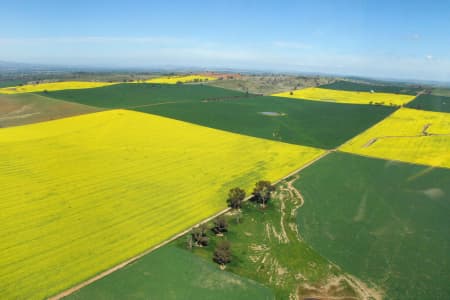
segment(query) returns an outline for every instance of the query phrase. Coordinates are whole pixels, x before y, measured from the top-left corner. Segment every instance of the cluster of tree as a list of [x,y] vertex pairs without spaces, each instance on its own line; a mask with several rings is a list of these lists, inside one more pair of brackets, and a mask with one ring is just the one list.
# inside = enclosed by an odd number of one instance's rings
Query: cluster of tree
[[236,188],[230,189],[228,196],[227,202],[228,206],[234,209],[239,209],[242,207],[242,203],[244,200],[246,196],[246,194],[244,190],[237,187]]
[[[264,207],[266,206],[268,201],[270,200],[271,194],[275,189],[270,182],[262,180],[257,182],[252,193],[252,200]],[[213,261],[219,264],[223,269],[226,264],[230,263],[232,258],[231,247],[231,243],[227,240],[220,240],[217,244],[214,250],[213,257]],[[188,248],[191,249],[194,244],[199,247],[208,246],[209,242],[209,238],[207,235],[208,227],[205,223],[192,230],[191,234],[188,237]],[[245,191],[242,189],[237,187],[229,190],[227,201],[228,206],[237,210],[241,208],[246,195]],[[228,231],[228,224],[227,220],[224,216],[220,216],[213,220],[213,225],[211,229],[216,235],[221,235]]]
[[206,81],[204,82],[208,81],[208,78],[203,79],[199,78],[196,78],[192,81],[196,83]]
[[[208,239],[207,232],[208,228],[206,224],[201,224],[201,225],[193,229],[191,233],[192,240],[195,244],[197,246],[207,246],[209,242],[209,237]],[[191,245],[187,245],[191,248],[193,246]]]
[[[253,197],[252,200],[258,203],[264,208],[269,200],[270,200],[271,194],[276,188],[268,181],[262,180],[256,183],[254,189],[252,193]],[[244,190],[240,188],[236,187],[237,188],[230,189],[228,196],[227,201],[228,206],[234,209],[240,209],[245,198],[246,194]]]
[[253,196],[252,200],[258,203],[263,207],[265,207],[268,201],[270,200],[272,191],[275,191],[275,187],[268,181],[267,181],[262,180],[257,182],[254,189],[252,194]]
[[[188,249],[192,249],[194,244],[199,247],[208,246],[209,242],[209,239],[207,235],[208,227],[206,224],[201,224],[201,225],[193,229],[191,233],[188,237],[187,243]],[[231,246],[230,242],[226,240],[223,240],[218,242],[213,254],[213,261],[219,264],[223,269],[231,260]],[[228,228],[228,224],[226,218],[223,216],[218,216],[213,222],[213,227],[210,229],[217,235],[227,232]]]
[[[209,238],[207,234],[208,228],[207,224],[202,224],[197,227],[193,228],[189,237],[188,238],[188,248],[191,249],[193,245],[201,247],[209,245]],[[228,231],[228,222],[224,216],[218,216],[213,222],[213,227],[210,229],[217,235],[221,235]]]
[[231,251],[231,243],[227,240],[221,240],[217,245],[214,251],[213,256],[213,261],[217,263],[223,267],[224,268],[226,264],[230,263],[231,261],[232,256]]
[[216,235],[220,235],[228,231],[228,224],[226,219],[224,216],[220,216],[216,218],[213,223],[214,223],[212,230]]

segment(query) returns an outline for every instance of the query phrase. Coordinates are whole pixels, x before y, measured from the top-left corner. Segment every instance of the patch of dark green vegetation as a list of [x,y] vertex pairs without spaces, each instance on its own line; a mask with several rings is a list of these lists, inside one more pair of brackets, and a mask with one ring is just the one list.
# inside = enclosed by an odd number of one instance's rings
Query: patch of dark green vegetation
[[[164,116],[205,126],[247,135],[289,143],[316,147],[328,149],[336,147],[378,122],[393,112],[394,108],[378,106],[327,103],[275,97],[249,97],[213,101],[186,102],[136,108],[135,110]],[[277,112],[280,117],[267,116],[260,112]]]
[[174,246],[165,246],[140,259],[134,263],[95,282],[66,298],[67,299],[106,299],[110,300],[115,299],[218,299],[274,299],[273,292],[268,288],[251,280],[243,278],[231,273],[222,271],[214,264],[206,261]]
[[9,87],[11,87],[25,84],[28,81],[24,80],[0,80],[0,88]]
[[209,86],[197,84],[181,84],[173,85],[157,84],[135,83],[127,83],[89,89],[67,90],[55,91],[47,92],[42,94],[48,97],[104,108],[132,108],[137,106],[160,105],[165,103],[199,101],[211,99],[227,99],[246,96],[246,93]]
[[332,153],[301,172],[301,180],[296,181],[295,185],[303,194],[306,203],[300,210],[297,218],[300,235],[319,253],[366,282],[373,282],[385,292],[386,299],[450,299],[450,293],[450,170],[372,159],[341,153]]
[[450,112],[450,97],[441,96],[426,94],[424,94],[419,96],[415,99],[409,103],[408,102],[407,107],[431,111],[442,112]]
[[386,85],[370,84],[339,80],[332,83],[319,86],[321,88],[331,89],[336,90],[357,91],[364,92],[370,92],[372,91],[380,93],[388,93],[401,94],[416,95],[422,88],[411,86],[404,86]]

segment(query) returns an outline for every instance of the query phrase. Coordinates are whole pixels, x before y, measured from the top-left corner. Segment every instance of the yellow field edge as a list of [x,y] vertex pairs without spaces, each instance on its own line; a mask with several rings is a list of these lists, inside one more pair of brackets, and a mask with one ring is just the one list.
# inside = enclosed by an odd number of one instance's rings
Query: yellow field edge
[[382,121],[340,146],[339,150],[343,152],[354,153],[359,155],[431,166],[450,168],[450,114],[447,113],[424,111],[406,108],[401,108]]
[[0,88],[0,94],[10,94],[29,93],[38,92],[53,91],[71,89],[83,89],[94,88],[112,85],[119,83],[105,82],[99,82],[77,81],[66,81],[64,82],[53,82],[49,83],[29,84],[19,86]]
[[0,94],[9,94],[32,93],[73,89],[82,89],[95,88],[117,84],[130,83],[144,83],[167,84],[187,83],[198,82],[203,82],[217,80],[217,78],[212,76],[198,75],[182,75],[178,76],[165,76],[143,80],[139,80],[127,82],[102,82],[90,81],[72,81],[54,82],[30,84],[26,84],[24,85],[0,88]]
[[358,104],[369,104],[389,106],[399,106],[404,105],[413,100],[417,96],[411,95],[385,93],[376,93],[352,91],[335,90],[313,87],[303,89],[273,94],[271,96],[317,101],[337,103]]

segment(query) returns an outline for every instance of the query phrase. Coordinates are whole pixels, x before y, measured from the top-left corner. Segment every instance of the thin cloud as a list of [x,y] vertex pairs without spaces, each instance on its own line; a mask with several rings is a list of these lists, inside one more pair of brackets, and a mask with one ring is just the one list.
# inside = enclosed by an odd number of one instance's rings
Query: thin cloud
[[312,48],[312,46],[308,44],[297,42],[280,41],[276,41],[272,43],[274,44],[273,45],[278,48],[295,49],[308,49]]
[[416,33],[412,34],[410,37],[410,39],[413,40],[417,41],[421,39],[421,38],[420,34]]
[[28,44],[55,43],[73,44],[94,43],[138,43],[151,44],[162,43],[173,44],[184,43],[190,41],[190,40],[182,38],[168,37],[124,37],[116,36],[118,37],[108,36],[83,36],[79,37],[50,37],[28,38],[0,38],[0,45]]

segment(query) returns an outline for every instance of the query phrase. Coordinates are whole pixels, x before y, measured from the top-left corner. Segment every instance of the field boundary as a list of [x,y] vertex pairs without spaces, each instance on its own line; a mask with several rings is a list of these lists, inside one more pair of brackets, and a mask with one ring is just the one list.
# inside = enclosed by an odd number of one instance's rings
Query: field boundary
[[[232,210],[232,208],[228,207],[194,225],[183,231],[173,236],[159,244],[154,246],[147,250],[135,256],[130,258],[123,262],[92,277],[87,280],[80,283],[53,296],[46,298],[52,300],[58,300],[68,296],[92,283],[105,277],[116,271],[117,271],[133,263],[139,259],[152,252],[156,250],[189,233],[192,229],[198,226],[206,223]],[[279,183],[284,180],[294,175],[318,161],[333,152],[335,152],[335,148],[331,150],[326,150],[323,154],[313,159],[299,168],[278,180],[272,183],[275,185]],[[253,196],[252,195],[245,197],[244,201],[250,200]]]
[[362,135],[371,129],[385,120],[390,117],[401,108],[396,108],[390,113],[382,119],[366,129],[354,136],[344,142],[332,150],[337,151],[346,152],[341,150],[340,149],[349,142],[355,139],[361,135]]

